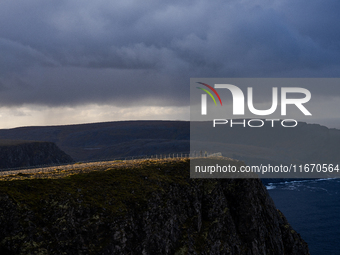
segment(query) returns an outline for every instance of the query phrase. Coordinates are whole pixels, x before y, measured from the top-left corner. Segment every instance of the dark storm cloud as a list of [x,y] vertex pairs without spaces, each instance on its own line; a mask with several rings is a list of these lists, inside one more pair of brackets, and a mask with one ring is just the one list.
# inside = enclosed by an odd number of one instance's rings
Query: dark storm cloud
[[[321,1],[312,0],[306,1],[172,1],[168,3],[157,1],[62,1],[50,2],[39,0],[4,1],[0,3],[0,93],[0,105],[19,105],[27,103],[50,105],[70,105],[92,103],[108,103],[122,106],[136,104],[177,106],[189,104],[189,77],[338,77],[340,64],[339,45],[339,3],[331,0]],[[334,87],[321,93],[333,95],[338,94],[338,88]]]
[[53,60],[49,58],[40,52],[27,45],[23,45],[14,41],[6,39],[0,38],[0,54],[1,58],[0,62],[1,66],[0,73],[2,77],[7,75],[13,72],[19,72],[24,70],[32,66],[38,65],[43,66],[51,66],[57,64]]

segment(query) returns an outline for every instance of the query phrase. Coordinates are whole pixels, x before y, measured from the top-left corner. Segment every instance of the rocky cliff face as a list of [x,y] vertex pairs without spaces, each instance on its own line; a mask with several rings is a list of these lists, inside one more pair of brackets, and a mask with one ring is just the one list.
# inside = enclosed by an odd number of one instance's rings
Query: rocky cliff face
[[22,167],[26,167],[40,165],[59,163],[64,163],[73,162],[72,158],[58,148],[55,144],[51,142],[17,141],[6,140],[2,140],[0,143],[0,169]]
[[78,174],[62,179],[7,181],[0,181],[0,254],[7,254],[163,254],[242,254],[246,255],[267,254],[284,255],[309,254],[307,245],[289,224],[281,212],[276,209],[264,186],[259,179],[189,179],[189,160],[180,161],[147,161],[137,166],[119,169],[107,168],[86,174]]

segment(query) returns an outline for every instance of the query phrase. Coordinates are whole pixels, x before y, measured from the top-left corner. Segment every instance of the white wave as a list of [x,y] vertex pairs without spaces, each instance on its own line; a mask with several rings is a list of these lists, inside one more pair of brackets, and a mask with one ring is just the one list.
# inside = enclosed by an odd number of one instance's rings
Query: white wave
[[274,184],[279,185],[285,185],[289,184],[288,185],[296,183],[298,184],[299,183],[307,183],[312,182],[325,181],[339,179],[337,178],[323,178],[319,179],[308,179],[298,180],[288,181],[276,183],[267,183],[270,185]]

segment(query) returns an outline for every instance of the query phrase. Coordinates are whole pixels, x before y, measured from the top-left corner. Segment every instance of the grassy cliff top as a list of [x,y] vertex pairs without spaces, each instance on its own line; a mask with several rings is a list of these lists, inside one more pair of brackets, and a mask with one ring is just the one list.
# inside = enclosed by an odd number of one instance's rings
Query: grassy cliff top
[[[58,166],[42,167],[33,168],[17,170],[5,170],[0,173],[0,181],[12,181],[16,180],[39,179],[57,179],[70,177],[72,175],[89,173],[94,172],[116,171],[120,171],[120,175],[125,173],[120,170],[135,169],[142,169],[150,167],[157,165],[164,167],[170,162],[174,163],[175,162],[189,161],[189,159],[140,159],[138,160],[119,160],[99,162],[93,162],[85,163],[79,162],[71,164]],[[101,175],[101,173],[97,173],[95,174]]]
[[[220,254],[220,251],[243,251],[234,254],[250,254],[256,241],[256,251],[261,250],[268,254],[309,254],[307,246],[300,237],[290,226],[283,215],[279,215],[260,180],[240,179],[227,179],[223,180],[209,179],[190,179],[190,159],[145,160],[130,162],[117,162],[105,165],[82,166],[76,169],[41,173],[21,173],[5,177],[0,182],[0,204],[2,209],[0,215],[0,254],[78,254],[80,249],[86,254],[142,254],[145,249],[148,254],[194,254],[187,251],[193,250],[197,254]],[[221,159],[233,164],[241,164],[242,162],[229,159]],[[218,247],[218,253],[211,252],[214,246]]]
[[162,190],[163,187],[173,183],[177,185],[188,185],[190,174],[190,161],[187,157],[183,159],[141,160],[129,161],[125,162],[121,161],[115,161],[105,165],[91,164],[76,164],[78,168],[64,170],[55,168],[54,170],[47,172],[32,172],[24,173],[23,171],[4,176],[0,176],[0,194],[8,194],[15,202],[28,204],[34,207],[40,207],[39,203],[52,197],[58,200],[69,199],[73,201],[82,201],[82,204],[95,205],[102,208],[111,207],[110,211],[119,211],[126,207],[126,203],[133,201],[138,202],[146,200],[150,193]]
[[21,173],[0,177],[0,194],[6,194],[19,204],[23,203],[32,208],[39,208],[41,201],[45,201],[52,197],[57,200],[69,200],[74,202],[81,201],[82,205],[96,206],[101,208],[105,208],[113,212],[125,211],[128,205],[137,201],[139,203],[146,200],[149,194],[160,189],[159,183],[165,184],[174,182],[185,185],[185,181],[189,176],[189,159],[175,159],[171,160],[146,160],[127,163],[119,162],[115,164],[103,166],[93,166],[70,170],[54,171],[46,173],[31,173],[25,174]]

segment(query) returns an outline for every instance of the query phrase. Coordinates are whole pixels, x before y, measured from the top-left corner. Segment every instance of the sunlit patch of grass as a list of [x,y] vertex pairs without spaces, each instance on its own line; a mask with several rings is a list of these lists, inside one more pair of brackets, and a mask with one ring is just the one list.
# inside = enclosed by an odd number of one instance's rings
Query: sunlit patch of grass
[[51,167],[32,169],[24,170],[10,171],[6,174],[0,175],[0,181],[18,180],[29,179],[50,179],[63,178],[72,175],[80,173],[88,173],[94,171],[105,171],[110,168],[114,169],[135,167],[139,167],[143,166],[147,164],[153,164],[157,162],[159,163],[180,161],[185,159],[138,159],[134,160],[128,160],[126,161],[118,160],[107,162],[99,162],[83,163],[79,164],[79,162],[74,164],[56,167]]

